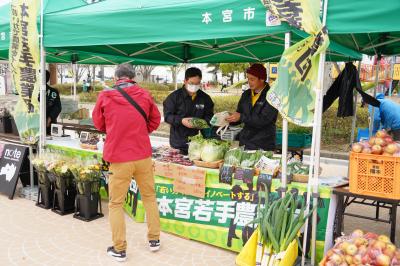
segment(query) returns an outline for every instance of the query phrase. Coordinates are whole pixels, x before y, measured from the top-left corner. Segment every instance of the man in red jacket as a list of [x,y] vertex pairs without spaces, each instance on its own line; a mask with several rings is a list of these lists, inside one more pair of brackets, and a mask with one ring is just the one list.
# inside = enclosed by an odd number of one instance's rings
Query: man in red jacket
[[[94,124],[97,129],[107,134],[103,154],[104,160],[110,162],[109,187],[109,217],[111,228],[113,245],[107,249],[107,253],[119,261],[125,261],[127,244],[126,237],[125,219],[122,207],[130,185],[132,177],[136,180],[146,212],[146,216],[148,227],[148,237],[150,250],[155,251],[160,248],[160,229],[159,212],[156,197],[151,155],[152,151],[149,134],[158,128],[160,121],[160,113],[149,92],[138,86],[133,80],[135,74],[131,65],[125,64],[118,66],[115,72],[116,86],[112,89],[101,91],[92,115]],[[131,98],[135,103],[130,102],[126,97]]]

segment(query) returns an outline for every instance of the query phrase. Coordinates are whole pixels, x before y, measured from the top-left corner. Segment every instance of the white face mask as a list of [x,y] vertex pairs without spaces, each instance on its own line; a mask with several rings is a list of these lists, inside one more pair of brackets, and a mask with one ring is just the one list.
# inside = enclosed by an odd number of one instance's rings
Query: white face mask
[[196,93],[200,88],[200,85],[187,84],[186,87],[188,91],[192,93]]

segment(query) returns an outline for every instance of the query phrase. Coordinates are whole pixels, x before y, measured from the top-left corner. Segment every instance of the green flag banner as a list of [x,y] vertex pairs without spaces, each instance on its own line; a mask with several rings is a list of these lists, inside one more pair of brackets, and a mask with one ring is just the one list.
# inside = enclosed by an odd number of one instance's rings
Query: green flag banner
[[301,126],[309,127],[313,125],[313,118],[315,99],[315,93],[314,88],[320,89],[317,84],[320,54],[328,48],[329,44],[329,40],[326,29],[322,24],[319,17],[320,11],[320,0],[262,0],[262,2],[271,12],[282,20],[288,22],[291,26],[304,31],[310,34],[310,36],[285,50],[279,63],[278,70],[278,77],[267,94],[267,101],[277,109],[288,121]]
[[38,101],[39,85],[38,77],[40,64],[39,63],[39,47],[37,26],[36,23],[38,4],[38,0],[12,0],[11,9],[12,14],[10,24],[11,29],[10,52],[9,56],[10,62],[10,68],[12,76],[12,82],[15,89],[19,95],[19,100],[15,108],[14,117],[22,142],[32,144],[37,142],[39,135],[39,105]]

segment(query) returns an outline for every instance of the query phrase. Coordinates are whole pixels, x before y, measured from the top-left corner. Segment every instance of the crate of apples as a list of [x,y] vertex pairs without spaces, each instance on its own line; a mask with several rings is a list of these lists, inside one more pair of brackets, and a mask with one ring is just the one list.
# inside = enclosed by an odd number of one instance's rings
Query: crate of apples
[[345,265],[354,266],[400,266],[400,252],[387,236],[383,235],[379,235],[372,233],[365,233],[361,230],[355,230],[348,236],[343,236],[337,239],[336,239],[334,247],[328,251],[319,265],[322,266],[347,266]]
[[352,144],[352,151],[356,153],[360,153],[380,155],[400,157],[400,143],[395,142],[389,134],[384,130],[379,130],[376,135],[372,137],[367,141],[363,141],[356,143]]

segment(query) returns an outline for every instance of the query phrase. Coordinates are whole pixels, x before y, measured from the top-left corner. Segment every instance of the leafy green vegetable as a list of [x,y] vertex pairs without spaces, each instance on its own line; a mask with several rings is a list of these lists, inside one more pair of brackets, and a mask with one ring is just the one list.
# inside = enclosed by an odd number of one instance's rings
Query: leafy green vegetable
[[253,168],[255,164],[259,161],[263,154],[263,152],[259,150],[255,151],[245,151],[242,155],[242,159],[240,165],[242,167],[249,168]]
[[[269,201],[268,193],[260,191],[259,196],[258,214],[256,219],[251,223],[258,224],[260,230],[261,238],[267,250],[274,253],[278,253],[286,250],[291,242],[296,239],[300,229],[311,215],[314,209],[306,215],[305,214],[306,207],[303,200],[295,199],[294,195],[288,192],[284,197],[272,202]],[[265,201],[265,207],[260,209],[260,203],[263,198]],[[302,206],[300,208],[298,211],[298,206]]]
[[201,160],[205,162],[212,162],[224,159],[225,154],[227,150],[228,150],[230,145],[229,143],[225,141],[221,141],[214,139],[208,139],[204,141],[201,154]]
[[198,134],[194,136],[190,137],[189,136],[190,144],[189,142],[188,153],[189,159],[193,161],[194,160],[200,160],[201,158],[201,154],[203,146],[203,144],[205,140],[202,135],[201,133]]
[[204,119],[196,118],[195,117],[191,119],[190,122],[192,124],[193,128],[200,129],[204,129],[209,128],[209,126],[207,122]]
[[224,163],[224,164],[229,165],[235,166],[239,166],[241,162],[242,152],[243,154],[243,149],[241,148],[235,148],[230,150],[225,154]]

